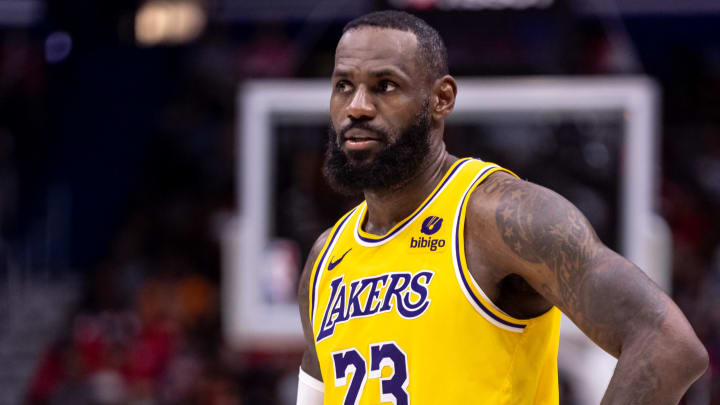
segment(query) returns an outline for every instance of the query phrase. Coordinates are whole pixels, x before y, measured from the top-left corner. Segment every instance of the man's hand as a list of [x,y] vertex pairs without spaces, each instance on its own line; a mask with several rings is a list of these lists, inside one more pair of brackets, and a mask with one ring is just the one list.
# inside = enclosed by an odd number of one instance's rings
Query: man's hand
[[467,238],[471,241],[484,241],[474,244],[492,268],[521,276],[538,292],[567,315],[597,344],[619,360],[602,404],[677,404],[687,389],[707,369],[708,355],[681,311],[640,269],[602,244],[586,219],[571,203],[552,191],[505,174],[492,175],[472,196],[468,210]]

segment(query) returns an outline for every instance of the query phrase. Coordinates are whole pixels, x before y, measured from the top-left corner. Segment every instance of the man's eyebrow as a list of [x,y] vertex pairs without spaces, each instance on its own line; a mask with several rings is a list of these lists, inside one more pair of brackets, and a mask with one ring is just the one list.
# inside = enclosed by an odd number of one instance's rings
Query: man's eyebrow
[[[390,76],[395,77],[399,77],[404,79],[408,79],[408,75],[400,69],[392,68],[381,68],[377,70],[369,72],[371,75],[377,78],[385,77]],[[335,69],[332,74],[332,77],[347,78],[353,76],[354,72],[349,69],[341,69]]]
[[346,78],[350,76],[351,76],[351,72],[347,70],[340,69],[338,70],[334,70],[332,74],[333,77],[339,77]]
[[389,76],[393,76],[402,78],[407,79],[408,75],[401,70],[400,69],[388,68],[383,68],[372,72],[372,75],[376,77],[377,78]]

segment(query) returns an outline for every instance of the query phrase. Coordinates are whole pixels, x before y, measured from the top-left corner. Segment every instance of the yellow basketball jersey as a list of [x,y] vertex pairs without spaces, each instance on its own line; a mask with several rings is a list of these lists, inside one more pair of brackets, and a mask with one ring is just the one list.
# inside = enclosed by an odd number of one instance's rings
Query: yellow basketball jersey
[[413,213],[382,236],[366,233],[361,229],[368,212],[365,201],[341,218],[332,230],[314,265],[310,281],[310,311],[316,348],[325,388],[324,399],[325,404],[500,404],[558,404],[557,354],[561,313],[555,308],[536,318],[523,320],[511,317],[491,303],[469,274],[464,251],[465,212],[470,193],[491,173],[503,169],[496,165],[472,159],[460,159],[451,167],[435,189]]

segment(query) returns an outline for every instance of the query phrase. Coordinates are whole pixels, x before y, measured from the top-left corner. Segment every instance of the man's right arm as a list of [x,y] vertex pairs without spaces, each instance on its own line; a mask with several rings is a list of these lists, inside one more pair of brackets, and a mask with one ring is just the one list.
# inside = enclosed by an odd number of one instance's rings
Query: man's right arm
[[309,283],[312,272],[312,268],[329,235],[331,229],[328,229],[317,239],[311,250],[300,278],[298,289],[298,302],[301,320],[305,338],[306,345],[301,364],[301,369],[306,373],[318,380],[322,381],[320,366],[315,349],[312,324],[309,315]]

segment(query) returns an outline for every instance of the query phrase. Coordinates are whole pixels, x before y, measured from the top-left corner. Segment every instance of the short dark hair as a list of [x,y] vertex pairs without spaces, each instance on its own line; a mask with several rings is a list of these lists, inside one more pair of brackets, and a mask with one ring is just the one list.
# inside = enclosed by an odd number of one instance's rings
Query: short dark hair
[[384,10],[363,15],[347,23],[343,29],[343,34],[348,31],[362,27],[373,27],[393,29],[409,32],[416,36],[418,43],[418,56],[427,74],[429,80],[435,80],[448,73],[447,58],[447,51],[444,42],[437,31],[420,18],[406,12],[393,10]]

